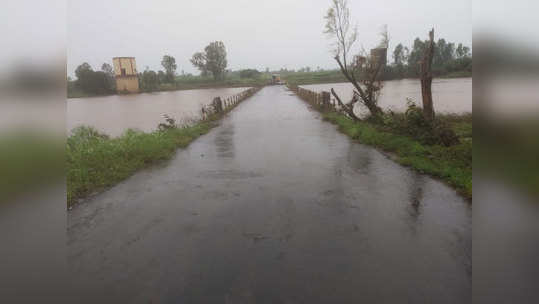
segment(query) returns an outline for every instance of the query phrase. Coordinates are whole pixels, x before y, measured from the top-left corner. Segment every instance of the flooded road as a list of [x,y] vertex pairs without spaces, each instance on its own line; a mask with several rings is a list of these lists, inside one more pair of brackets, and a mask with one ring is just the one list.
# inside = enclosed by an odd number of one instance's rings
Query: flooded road
[[[432,83],[432,91],[434,102],[435,111],[438,113],[463,113],[472,112],[472,78],[461,78],[443,79],[435,78]],[[404,79],[400,80],[385,81],[379,100],[379,105],[385,109],[391,109],[394,111],[405,111],[407,103],[406,98],[410,98],[420,107],[422,103],[420,79]],[[349,83],[336,83],[330,84],[301,85],[303,88],[319,92],[322,91],[330,91],[333,87],[344,102],[348,102],[352,96],[353,86]],[[367,113],[367,110],[360,107],[358,103],[354,111],[359,114]]]
[[374,149],[351,141],[281,85],[265,88],[241,104],[222,120],[221,125],[178,152],[171,161],[138,173],[119,185],[80,204],[68,213],[67,252],[72,289],[80,298],[89,302],[174,303],[470,303],[472,266],[471,205],[442,183],[396,164]]
[[202,106],[210,104],[215,97],[227,98],[249,88],[217,88],[215,89],[206,89],[171,91],[126,95],[117,95],[83,98],[72,98],[67,100],[66,128],[68,132],[80,125],[92,126],[105,133],[112,136],[120,136],[128,127],[148,132],[156,129],[159,123],[164,122],[163,113],[175,118],[180,123],[186,120],[199,118]]

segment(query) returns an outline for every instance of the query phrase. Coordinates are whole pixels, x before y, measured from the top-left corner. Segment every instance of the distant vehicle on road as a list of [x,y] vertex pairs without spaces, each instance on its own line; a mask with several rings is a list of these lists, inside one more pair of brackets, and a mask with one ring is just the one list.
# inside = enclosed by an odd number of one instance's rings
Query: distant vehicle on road
[[274,74],[272,75],[271,84],[276,85],[281,85],[285,83],[281,80],[281,79],[279,74]]

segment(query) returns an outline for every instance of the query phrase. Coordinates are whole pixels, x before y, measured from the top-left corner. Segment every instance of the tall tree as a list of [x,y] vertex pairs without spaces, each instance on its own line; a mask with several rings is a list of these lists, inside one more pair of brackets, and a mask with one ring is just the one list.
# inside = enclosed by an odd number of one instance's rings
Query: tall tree
[[176,73],[177,66],[176,63],[175,58],[169,55],[164,55],[162,60],[161,63],[165,70],[166,76],[166,80],[171,83],[175,81],[174,80]]
[[403,52],[403,56],[404,62],[402,63],[407,64],[408,64],[409,60],[410,51],[408,47],[404,47]]
[[205,53],[201,52],[197,52],[192,56],[191,60],[190,60],[193,65],[201,71],[201,75],[203,76],[207,76],[208,74],[208,72],[206,64],[206,57]]
[[455,58],[455,47],[454,43],[450,42],[448,43],[446,43],[445,47],[442,51],[442,57],[444,60],[444,62],[448,62],[454,60]]
[[101,70],[104,72],[113,76],[114,75],[113,68],[110,64],[106,63],[103,63],[101,67]]
[[223,42],[219,41],[215,41],[210,43],[209,45],[205,47],[204,52],[199,52],[195,53],[191,59],[191,63],[197,68],[201,71],[202,75],[212,74],[215,80],[223,79],[225,75],[227,64],[227,55],[225,47]]
[[205,48],[207,64],[207,68],[213,75],[215,79],[223,79],[224,75],[227,65],[227,55],[225,47],[222,41],[216,41],[211,43]]
[[140,75],[139,80],[139,85],[141,89],[142,90],[146,92],[152,92],[157,90],[158,88],[159,83],[158,74],[148,68],[146,68],[146,70]]
[[459,43],[455,51],[457,58],[461,58],[469,56],[469,47],[463,46],[463,44],[461,43]]
[[401,66],[403,65],[405,60],[404,57],[404,47],[401,42],[395,48],[393,52],[393,54],[394,64],[397,66]]
[[101,71],[94,71],[90,65],[85,62],[77,67],[75,71],[77,78],[75,85],[79,88],[84,92],[91,95],[97,95],[111,93],[111,89],[108,84],[107,79],[105,72]]
[[167,80],[166,74],[161,70],[159,70],[157,74],[159,83],[165,83]]
[[445,54],[445,50],[447,46],[446,40],[442,38],[438,40],[436,44],[436,49],[434,50],[433,57],[433,65],[437,68],[442,67],[445,60],[444,56]]
[[434,50],[435,46],[434,41],[434,28],[429,33],[429,39],[426,43],[425,47],[422,61],[420,62],[421,72],[420,76],[421,76],[422,101],[423,105],[423,113],[426,120],[430,121],[434,120],[434,115],[435,115],[432,98],[431,83],[432,85],[432,75],[431,68],[435,51]]
[[76,76],[78,80],[82,80],[80,79],[85,77],[85,76],[93,71],[92,67],[86,62],[84,62],[76,68],[75,73]]
[[393,53],[394,65],[395,70],[398,77],[403,77],[405,73],[405,65],[408,59],[408,48],[403,46],[400,42],[395,48]]
[[416,38],[413,44],[412,49],[410,52],[408,60],[408,64],[409,70],[411,75],[418,76],[419,74],[419,64],[422,59],[422,57],[424,53],[425,44],[420,38]]
[[114,73],[113,68],[110,64],[106,63],[103,63],[101,67],[101,71],[105,73],[106,83],[107,81],[108,88],[110,91],[114,91],[116,88]]
[[351,25],[352,21],[349,8],[346,0],[333,0],[330,8],[329,8],[325,17],[326,23],[324,32],[331,38],[334,39],[334,58],[337,62],[341,71],[346,78],[354,87],[353,99],[345,105],[333,89],[331,91],[343,110],[354,120],[359,120],[353,110],[355,103],[359,102],[368,108],[372,117],[378,119],[382,113],[382,109],[377,104],[378,98],[382,85],[380,78],[381,72],[386,60],[388,40],[387,27],[382,33],[382,40],[378,48],[372,49],[370,55],[368,55],[362,52],[354,56],[352,60],[349,58],[351,50],[358,37],[357,27]]

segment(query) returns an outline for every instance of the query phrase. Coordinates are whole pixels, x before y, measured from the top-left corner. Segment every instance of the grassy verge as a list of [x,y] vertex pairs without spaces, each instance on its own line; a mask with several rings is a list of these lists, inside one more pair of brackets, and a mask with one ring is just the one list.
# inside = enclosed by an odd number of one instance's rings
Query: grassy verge
[[216,125],[216,121],[226,113],[230,111],[242,101],[256,93],[261,88],[252,88],[235,95],[235,102],[224,104],[221,112],[208,112],[204,119],[192,125],[181,127],[177,125],[174,120],[166,116],[167,124],[160,124],[158,130],[148,133],[128,129],[122,136],[113,138],[100,133],[91,127],[84,126],[75,128],[67,139],[66,151],[67,157],[67,204],[69,208],[82,198],[114,185],[128,177],[138,170],[160,161],[168,159],[173,156],[177,148],[185,147],[195,139],[211,130]]
[[99,133],[91,127],[80,127],[72,131],[72,135],[67,140],[67,203],[70,207],[81,198],[110,186],[114,185],[128,177],[138,170],[159,161],[168,159],[173,155],[177,148],[184,147],[201,135],[207,133],[216,123],[211,121],[205,121],[189,127],[175,128],[147,133],[131,130],[127,130],[121,137],[111,138]]
[[437,145],[426,145],[410,137],[390,132],[375,124],[367,122],[356,122],[340,114],[333,112],[323,113],[324,119],[337,125],[341,132],[365,144],[371,145],[393,154],[396,161],[403,165],[409,166],[423,173],[427,173],[441,179],[455,188],[466,197],[471,199],[472,195],[472,141],[471,137],[472,131],[471,114],[469,118],[453,115],[439,118],[446,120],[460,137],[460,144],[448,147]]

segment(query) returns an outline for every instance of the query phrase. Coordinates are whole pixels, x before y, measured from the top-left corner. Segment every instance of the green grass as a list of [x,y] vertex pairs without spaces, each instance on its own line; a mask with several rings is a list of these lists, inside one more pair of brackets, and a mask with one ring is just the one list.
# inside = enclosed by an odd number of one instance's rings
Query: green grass
[[130,176],[138,170],[160,161],[167,160],[175,153],[176,149],[185,147],[195,139],[211,130],[216,125],[216,121],[232,110],[244,100],[258,91],[260,87],[247,90],[242,94],[238,95],[239,99],[238,103],[225,108],[222,113],[209,115],[201,121],[189,126],[179,127],[173,119],[164,124],[160,124],[158,130],[148,133],[129,129],[119,137],[112,138],[97,131],[92,127],[84,126],[73,129],[67,140],[66,150],[67,160],[67,204],[69,208],[80,199],[114,185]]
[[138,170],[159,161],[168,159],[173,155],[177,148],[185,147],[192,141],[201,135],[207,133],[216,123],[211,121],[205,121],[189,127],[175,128],[147,133],[132,130],[128,130],[120,137],[112,138],[99,133],[91,127],[79,127],[73,130],[71,135],[67,140],[67,203],[70,207],[79,199],[117,183],[128,177]]
[[[340,131],[364,144],[371,145],[393,154],[397,162],[403,165],[409,166],[419,171],[439,178],[455,188],[467,198],[472,198],[472,145],[471,136],[472,132],[471,115],[469,117],[469,121],[465,118],[459,119],[455,116],[447,119],[447,121],[457,133],[462,135],[460,144],[449,147],[423,144],[409,137],[382,130],[377,125],[362,121],[356,122],[340,114],[333,112],[323,113],[324,119],[337,125]],[[466,139],[469,134],[469,140]]]

